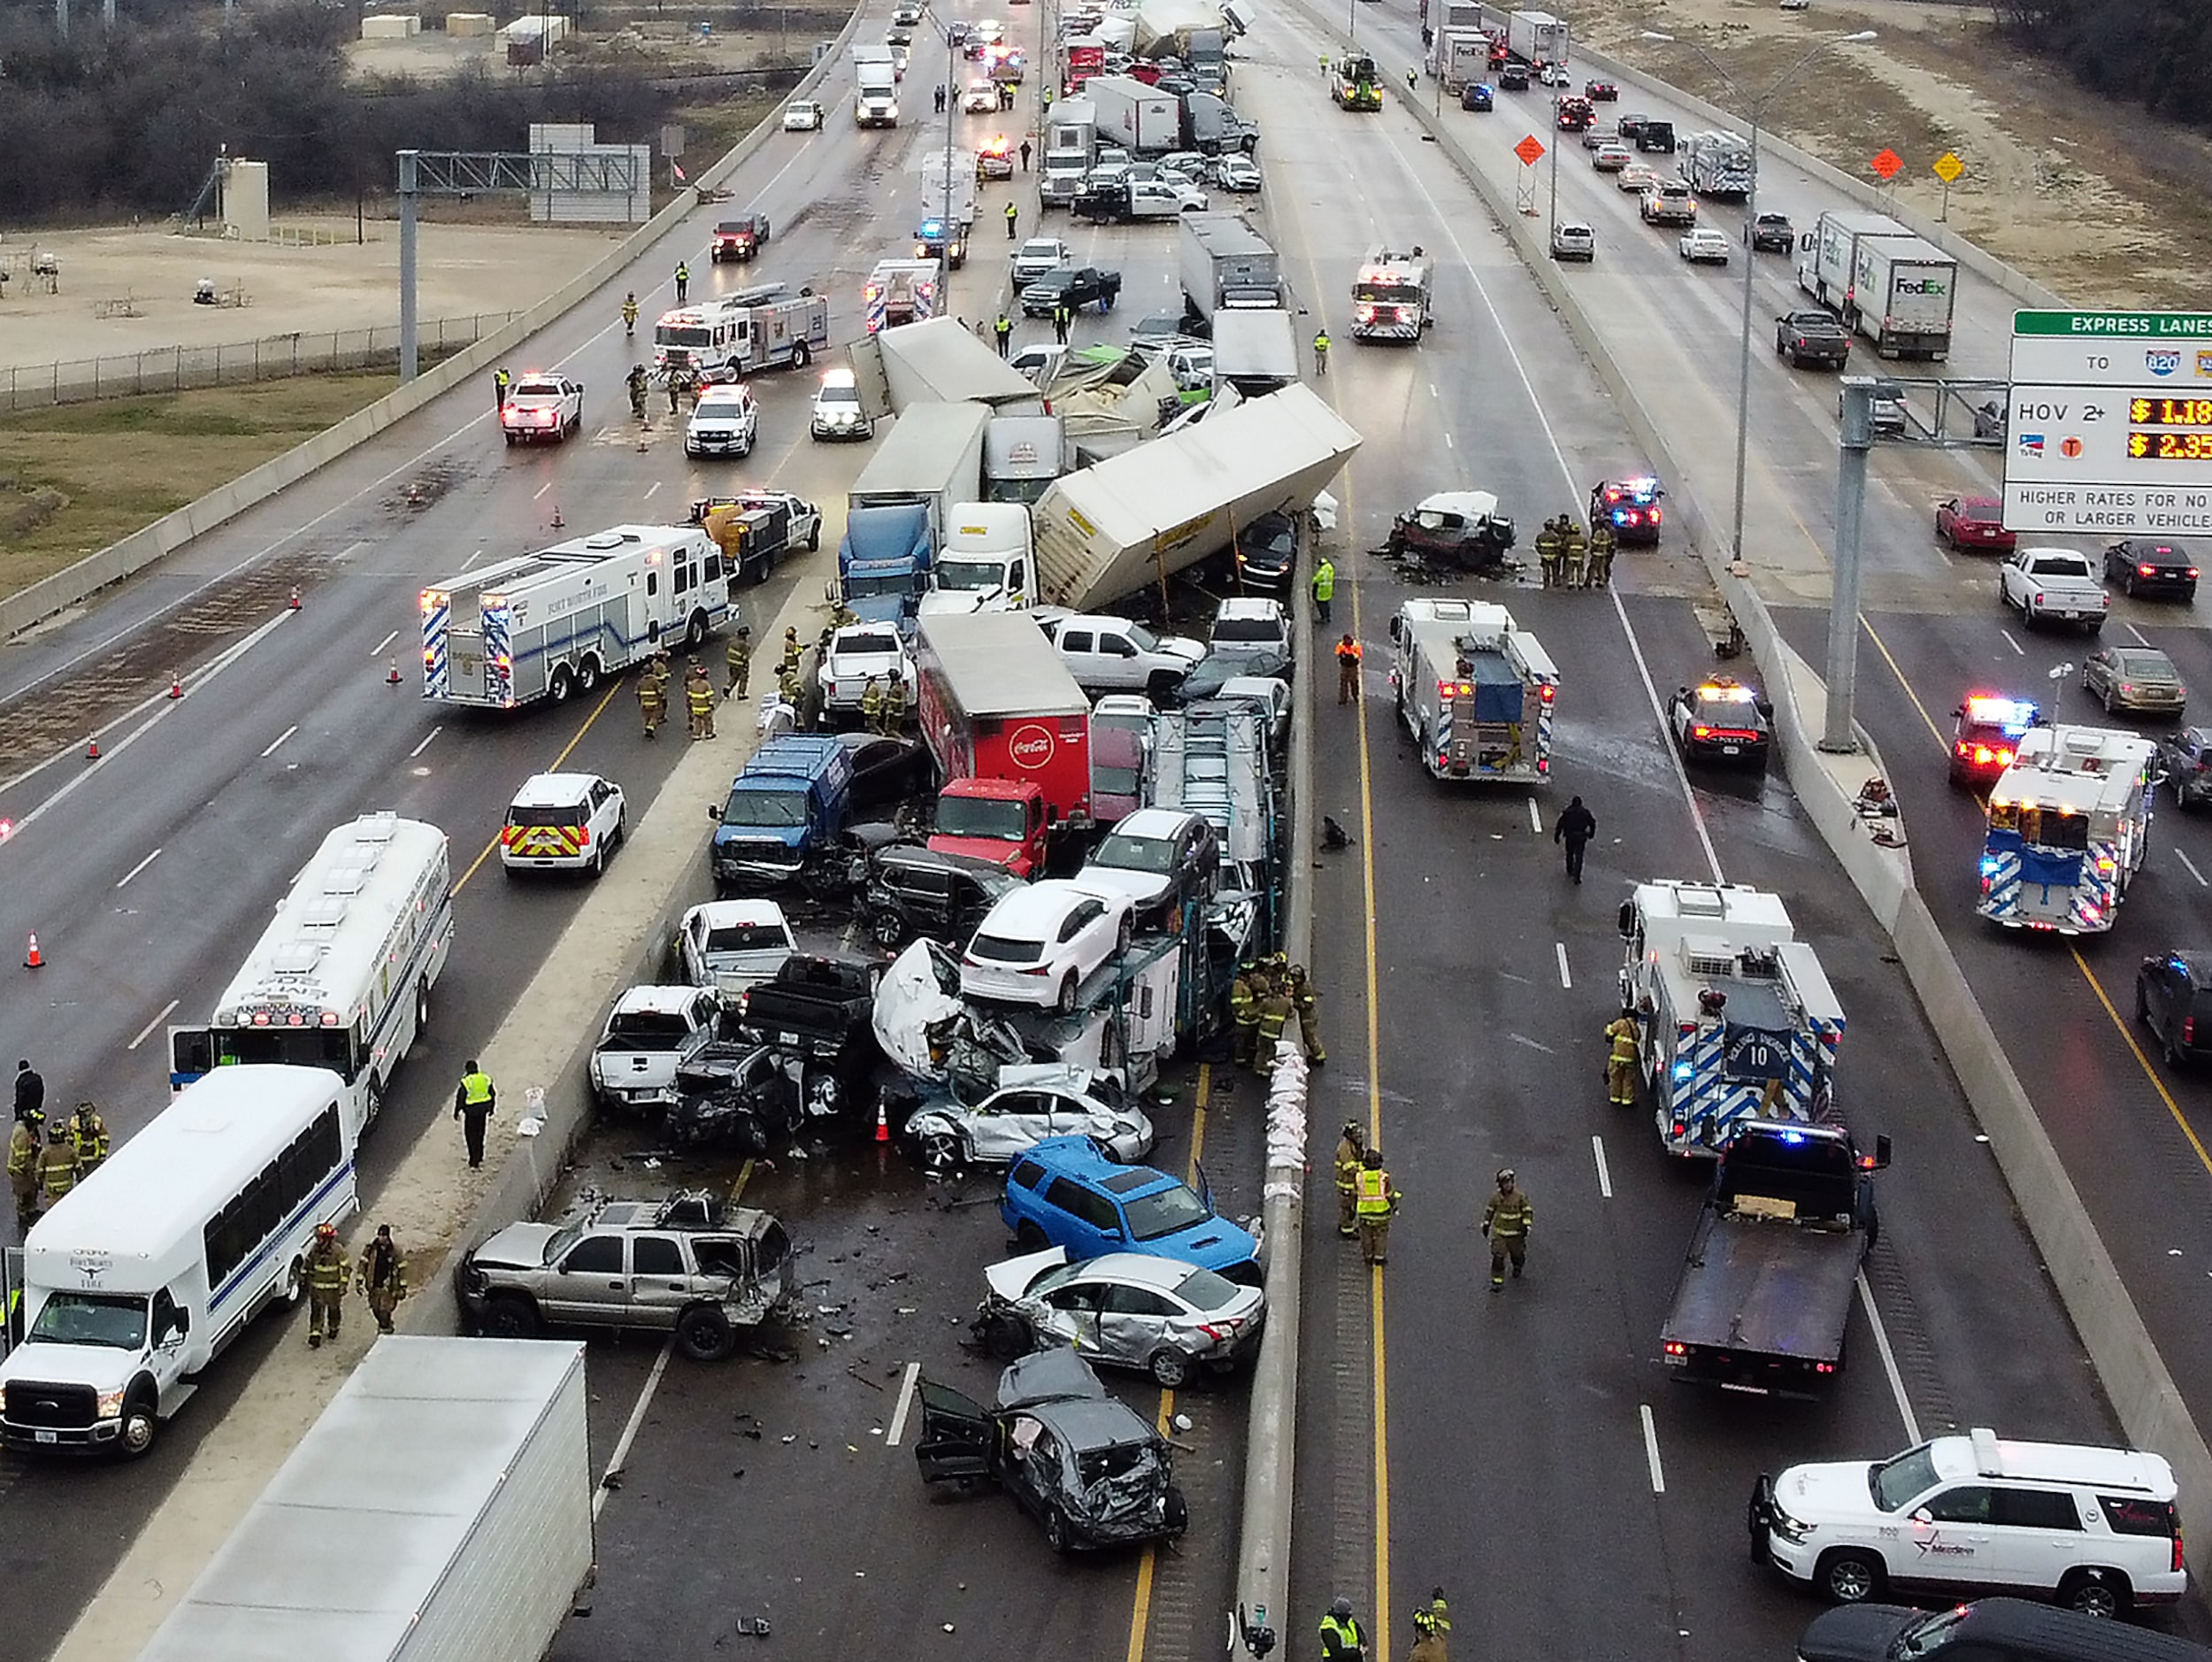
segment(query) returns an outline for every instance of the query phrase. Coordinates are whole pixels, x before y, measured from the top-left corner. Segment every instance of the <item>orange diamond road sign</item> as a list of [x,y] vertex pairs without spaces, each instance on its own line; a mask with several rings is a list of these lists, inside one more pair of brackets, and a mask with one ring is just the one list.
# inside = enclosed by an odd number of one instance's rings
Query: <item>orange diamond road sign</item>
[[1932,171],[1947,185],[1953,183],[1963,173],[1965,164],[1953,152],[1947,151],[1932,165]]
[[1546,154],[1546,147],[1532,134],[1526,136],[1515,146],[1515,153],[1526,165],[1532,165]]
[[1891,150],[1886,148],[1871,158],[1870,165],[1873,172],[1885,181],[1892,180],[1901,171],[1904,165],[1901,159]]

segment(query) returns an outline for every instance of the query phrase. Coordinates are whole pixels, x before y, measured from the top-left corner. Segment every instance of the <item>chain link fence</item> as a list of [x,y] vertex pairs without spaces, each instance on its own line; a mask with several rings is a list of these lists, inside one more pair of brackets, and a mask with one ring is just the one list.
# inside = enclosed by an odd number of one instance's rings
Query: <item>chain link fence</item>
[[[400,329],[396,326],[282,335],[241,342],[149,349],[134,353],[0,369],[0,410],[11,411],[149,393],[170,392],[277,379],[333,369],[397,368]],[[431,360],[472,344],[521,314],[505,312],[419,322],[419,350]]]

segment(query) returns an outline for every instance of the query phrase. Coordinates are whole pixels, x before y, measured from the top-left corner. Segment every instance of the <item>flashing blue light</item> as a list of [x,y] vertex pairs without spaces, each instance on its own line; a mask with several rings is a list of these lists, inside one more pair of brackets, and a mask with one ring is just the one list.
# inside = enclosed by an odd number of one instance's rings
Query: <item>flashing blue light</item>
[[1802,1133],[1793,1129],[1784,1131],[1781,1135],[1781,1140],[1787,1143],[1795,1144],[1801,1143],[1804,1140]]
[[2008,735],[2016,738],[2036,725],[2040,717],[2038,706],[2031,701],[2000,696],[1975,695],[1966,698],[1965,719],[1977,725],[1995,726]]
[[1692,1075],[1692,1065],[1686,1061],[1678,1061],[1673,1065],[1672,1076],[1678,1081],[1687,1081]]
[[1980,862],[1979,869],[1982,875],[1985,877],[1993,877],[1999,870],[2000,862],[1993,858],[1985,856]]
[[933,237],[942,235],[943,224],[940,219],[932,219],[924,221],[919,228],[918,235],[926,237]]

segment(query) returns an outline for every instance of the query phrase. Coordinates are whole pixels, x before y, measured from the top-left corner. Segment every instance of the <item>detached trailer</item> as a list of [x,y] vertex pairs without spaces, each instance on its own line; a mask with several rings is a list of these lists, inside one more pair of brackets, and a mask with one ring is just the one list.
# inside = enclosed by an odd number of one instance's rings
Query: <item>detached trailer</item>
[[1362,442],[1360,435],[1311,389],[1301,384],[1224,409],[1183,432],[1144,443],[1054,481],[1034,509],[1040,600],[1079,611],[1094,610],[1227,550],[1236,530],[1267,512],[1305,512]]
[[345,1662],[541,1662],[593,1565],[592,1478],[586,1436],[584,1346],[574,1343],[386,1335],[375,1345],[145,1647],[138,1662],[278,1662],[281,1658]]
[[864,414],[872,421],[899,414],[913,404],[973,402],[989,405],[999,414],[1041,414],[1046,405],[1036,386],[952,316],[884,328],[853,342],[847,349]]

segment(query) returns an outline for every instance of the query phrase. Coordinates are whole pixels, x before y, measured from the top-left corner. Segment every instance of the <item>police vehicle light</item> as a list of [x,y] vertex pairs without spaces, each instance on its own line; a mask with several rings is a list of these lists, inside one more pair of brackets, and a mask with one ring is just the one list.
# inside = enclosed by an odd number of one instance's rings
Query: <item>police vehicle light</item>
[[1548,705],[1555,702],[1556,688],[1547,683],[1540,689],[1540,702]]
[[1700,698],[1706,701],[1747,704],[1753,702],[1754,696],[1750,689],[1732,682],[1717,681],[1703,684],[1698,690]]
[[1678,1081],[1687,1081],[1692,1075],[1692,1066],[1687,1060],[1676,1062],[1672,1068],[1672,1077]]
[[2000,869],[2000,862],[1993,858],[1985,856],[1980,862],[1980,871],[1985,877],[1993,877]]
[[1793,1145],[1801,1144],[1804,1140],[1801,1132],[1793,1129],[1781,1132],[1781,1141]]

